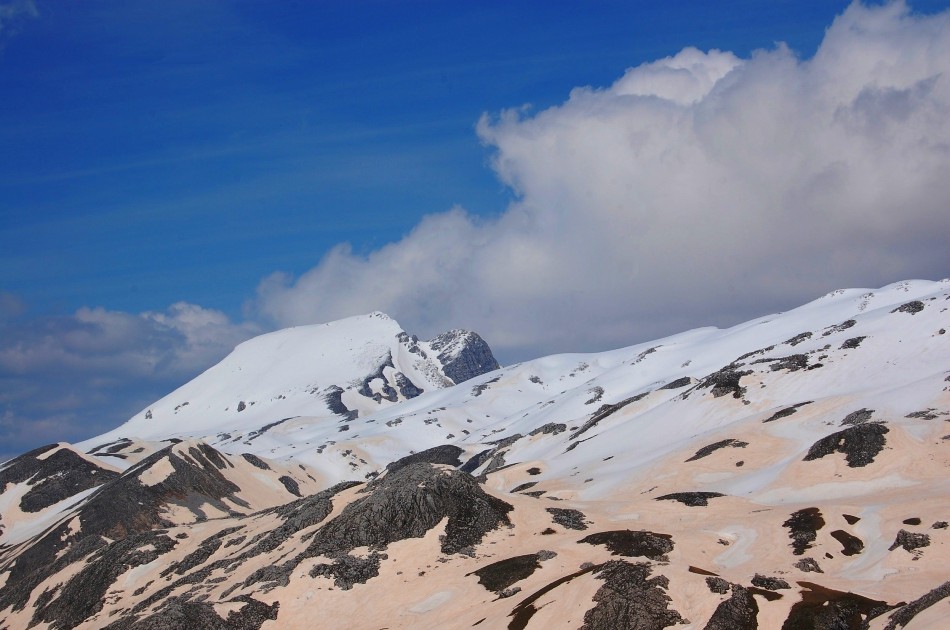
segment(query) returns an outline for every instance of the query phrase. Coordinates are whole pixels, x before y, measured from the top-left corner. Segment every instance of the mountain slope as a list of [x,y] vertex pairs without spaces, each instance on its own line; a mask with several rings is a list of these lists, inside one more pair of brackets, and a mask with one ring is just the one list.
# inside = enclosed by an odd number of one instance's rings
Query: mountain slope
[[[43,533],[0,542],[0,626],[153,628],[162,618],[219,627],[309,627],[315,614],[332,627],[698,627],[722,628],[941,627],[950,595],[945,568],[950,555],[950,425],[950,282],[911,281],[875,290],[839,290],[805,306],[723,330],[707,328],[607,353],[547,357],[479,375],[460,385],[440,387],[458,363],[475,372],[486,367],[479,341],[457,332],[449,340],[415,341],[381,314],[268,335],[241,346],[225,361],[109,434],[81,445],[82,458],[112,472],[105,484],[44,509]],[[0,506],[25,496],[27,468],[42,452],[0,470],[9,479]],[[426,393],[400,393],[397,372]],[[118,496],[131,499],[105,519],[97,505],[123,505]],[[327,387],[342,390],[327,403]]]

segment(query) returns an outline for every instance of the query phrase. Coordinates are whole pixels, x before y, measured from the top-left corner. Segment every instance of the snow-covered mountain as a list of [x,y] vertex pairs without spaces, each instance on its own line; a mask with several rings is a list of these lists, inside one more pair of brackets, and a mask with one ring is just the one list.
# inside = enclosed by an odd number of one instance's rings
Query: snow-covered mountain
[[950,616],[950,583],[945,568],[950,555],[950,334],[950,282],[904,281],[878,290],[839,290],[794,310],[725,329],[700,329],[610,352],[552,356],[500,369],[480,337],[460,330],[421,342],[382,313],[267,334],[240,345],[228,358],[107,434],[77,445],[53,445],[21,456],[0,470],[0,627],[311,627],[317,618],[328,627],[649,628],[871,628],[940,627]]

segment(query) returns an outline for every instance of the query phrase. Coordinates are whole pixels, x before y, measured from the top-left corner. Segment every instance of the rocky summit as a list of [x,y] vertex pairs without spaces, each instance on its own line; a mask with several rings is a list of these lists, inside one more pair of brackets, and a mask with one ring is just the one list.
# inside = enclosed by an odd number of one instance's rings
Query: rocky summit
[[456,330],[424,342],[381,313],[270,333],[246,342],[220,363],[104,435],[80,444],[49,444],[0,465],[0,628],[241,628],[565,628],[858,629],[944,628],[950,618],[950,333],[950,282],[905,281],[878,289],[838,290],[804,306],[726,329],[704,328],[610,352],[553,356],[501,368],[481,336]]

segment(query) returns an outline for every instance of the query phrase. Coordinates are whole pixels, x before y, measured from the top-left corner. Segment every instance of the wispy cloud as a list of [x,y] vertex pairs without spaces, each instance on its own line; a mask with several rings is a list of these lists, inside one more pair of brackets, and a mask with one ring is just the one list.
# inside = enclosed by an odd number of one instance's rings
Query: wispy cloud
[[943,236],[949,233],[950,153],[950,13],[920,17],[898,2],[880,6],[852,5],[833,22],[814,58],[802,60],[782,44],[742,60],[729,52],[686,49],[676,55],[632,68],[607,89],[576,88],[564,104],[535,113],[520,108],[481,118],[478,135],[494,151],[493,168],[519,199],[497,220],[477,221],[460,209],[428,217],[399,242],[361,256],[342,244],[299,278],[277,273],[261,282],[253,309],[279,326],[325,320],[380,308],[423,335],[460,324],[477,329],[506,355],[520,357],[547,351],[615,346],[697,325],[729,323],[813,298],[835,286],[877,285],[908,277],[945,275],[949,260]]
[[38,18],[40,14],[37,9],[34,0],[14,0],[11,2],[6,2],[0,3],[0,52],[8,40],[18,32],[24,22],[30,19]]
[[161,312],[128,313],[85,307],[66,317],[18,317],[19,302],[12,296],[2,301],[17,306],[6,320],[0,320],[0,441],[7,450],[22,445],[23,450],[44,441],[77,440],[114,427],[148,403],[225,356],[238,343],[261,331],[252,324],[233,324],[223,313],[187,303],[178,303]]

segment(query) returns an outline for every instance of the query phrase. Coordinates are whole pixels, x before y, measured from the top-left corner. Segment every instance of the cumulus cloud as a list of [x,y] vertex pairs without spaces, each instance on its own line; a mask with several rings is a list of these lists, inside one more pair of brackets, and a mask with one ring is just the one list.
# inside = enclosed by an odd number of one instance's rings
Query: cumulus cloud
[[[225,356],[238,343],[259,332],[259,328],[250,323],[234,324],[223,313],[182,302],[163,311],[134,314],[97,308],[82,308],[69,317],[11,317],[0,321],[0,442],[12,453],[46,441],[77,440],[113,428],[146,405]],[[0,294],[0,306],[22,314],[22,305],[15,296]]]
[[321,321],[375,309],[387,311],[408,328],[426,335],[459,324],[480,331],[505,357],[522,358],[546,352],[614,347],[700,325],[722,325],[798,304],[838,286],[873,286],[911,277],[946,276],[950,211],[950,13],[916,15],[900,2],[871,7],[856,2],[832,23],[816,55],[802,60],[783,44],[742,59],[727,51],[686,49],[672,56],[632,68],[607,88],[576,87],[563,104],[533,114],[524,107],[481,118],[476,130],[493,153],[493,168],[517,199],[500,217],[480,221],[458,208],[427,218],[399,241],[363,256],[341,244],[300,278],[277,274],[262,281],[253,309],[279,326]]

